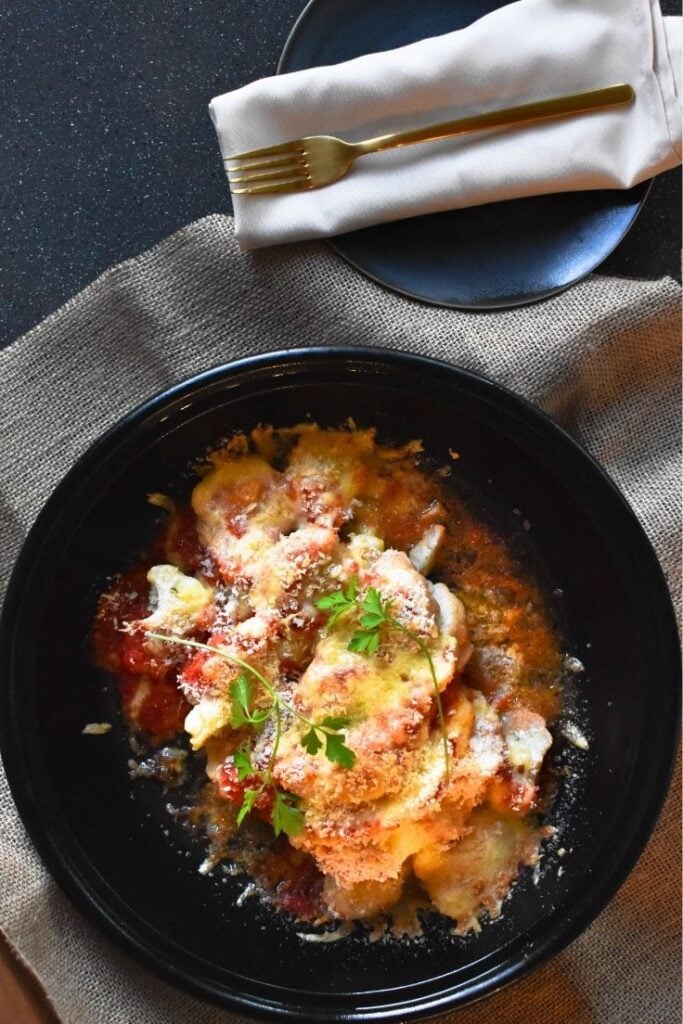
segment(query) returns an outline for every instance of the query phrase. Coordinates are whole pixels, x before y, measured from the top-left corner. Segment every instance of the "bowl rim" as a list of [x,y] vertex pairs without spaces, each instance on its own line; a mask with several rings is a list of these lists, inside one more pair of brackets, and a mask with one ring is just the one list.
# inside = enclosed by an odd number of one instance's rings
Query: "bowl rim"
[[[543,410],[504,385],[452,363],[396,349],[345,345],[273,350],[214,366],[161,390],[136,405],[94,440],[72,465],[48,497],[25,538],[12,572],[0,616],[0,664],[11,668],[0,677],[0,751],[15,804],[32,841],[48,870],[69,898],[122,949],[173,985],[222,1007],[270,1020],[345,1022],[419,1019],[471,1004],[510,984],[567,946],[594,920],[616,893],[635,866],[653,830],[667,794],[675,760],[680,716],[680,695],[677,687],[672,688],[669,726],[656,780],[638,829],[598,893],[583,902],[579,910],[569,915],[555,933],[534,944],[523,957],[495,966],[490,975],[471,983],[463,994],[447,986],[398,1002],[339,1010],[290,999],[273,1000],[272,994],[283,989],[264,983],[262,995],[239,993],[170,961],[135,931],[135,921],[125,921],[102,897],[91,868],[90,877],[65,855],[22,772],[23,751],[16,728],[11,682],[13,637],[22,601],[22,578],[38,557],[45,533],[76,481],[90,473],[106,450],[109,459],[127,436],[151,416],[197,390],[227,380],[276,369],[292,372],[295,366],[322,367],[327,364],[356,362],[381,368],[401,367],[431,376],[445,374],[494,403],[502,403],[544,433],[548,432],[571,454],[582,461],[629,522],[644,570],[655,592],[662,635],[670,640],[665,657],[674,676],[681,661],[676,620],[666,580],[649,538],[622,492],[593,456]],[[307,995],[299,990],[285,990],[294,996]],[[430,983],[428,978],[412,987]]]

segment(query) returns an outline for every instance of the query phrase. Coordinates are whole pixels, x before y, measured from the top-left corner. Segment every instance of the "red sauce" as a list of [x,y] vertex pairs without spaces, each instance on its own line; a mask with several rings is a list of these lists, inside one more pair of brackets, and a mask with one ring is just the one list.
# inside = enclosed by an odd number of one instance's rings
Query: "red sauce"
[[187,685],[196,689],[202,688],[204,685],[203,673],[205,664],[210,656],[208,652],[198,651],[191,656],[185,665],[182,670],[182,681]]
[[141,563],[124,577],[120,578],[101,600],[93,628],[93,643],[98,665],[116,674],[122,666],[123,642],[124,634],[122,630],[125,623],[141,618],[149,613],[149,586],[146,577],[148,567],[146,563]]
[[324,913],[320,898],[324,880],[313,859],[308,855],[295,850],[287,843],[280,840],[268,851],[256,859],[250,868],[250,872],[270,895],[275,906],[292,914],[301,921],[313,921]]
[[503,669],[489,663],[484,675],[477,671],[477,661],[474,657],[465,672],[466,681],[483,692],[499,712],[515,707],[523,707],[540,714],[548,721],[552,721],[560,710],[562,695],[560,687],[555,685],[561,659],[556,636],[542,595],[535,583],[515,565],[503,541],[482,523],[474,519],[460,502],[449,501],[448,521],[451,526],[439,567],[439,577],[455,589],[467,609],[470,635],[475,645],[492,645],[502,648],[511,645],[523,653],[524,675],[510,683]]
[[[190,708],[176,684],[174,676],[150,677],[143,673],[132,673],[121,671],[118,677],[119,689],[123,711],[134,726],[150,734],[153,743],[161,742],[182,733],[184,720]],[[144,696],[139,699],[140,688],[144,688]]]
[[361,504],[354,517],[354,529],[364,528],[376,531],[385,541],[385,546],[407,550],[419,540],[427,526],[445,520],[445,509],[435,498],[434,481],[411,466],[392,466],[388,476],[386,467],[380,463],[375,476],[370,476],[361,495]]
[[177,663],[186,656],[183,651],[175,651],[161,659],[157,651],[140,632],[125,632],[125,623],[145,617],[149,612],[149,585],[146,578],[148,565],[145,561],[119,579],[101,601],[93,630],[93,644],[97,663],[117,676],[122,709],[131,726],[148,733],[153,742],[159,742],[177,735],[183,731],[183,722],[190,708],[177,685]]
[[168,522],[163,541],[164,554],[165,560],[177,565],[184,573],[192,575],[198,571],[203,562],[207,562],[207,555],[199,540],[195,515],[192,508],[188,507],[173,513]]
[[272,898],[273,902],[278,908],[290,913],[296,918],[303,921],[312,921],[321,913],[320,898],[323,885],[323,878],[312,859],[308,859],[302,864],[296,865],[293,873],[278,884]]
[[[216,778],[219,793],[222,798],[239,807],[243,802],[246,790],[258,788],[260,784],[258,778],[248,776],[242,780],[238,779],[237,772],[233,765],[222,765],[218,770]],[[271,790],[265,789],[254,802],[254,810],[261,816],[263,820],[269,822],[271,818],[274,802],[274,798]]]

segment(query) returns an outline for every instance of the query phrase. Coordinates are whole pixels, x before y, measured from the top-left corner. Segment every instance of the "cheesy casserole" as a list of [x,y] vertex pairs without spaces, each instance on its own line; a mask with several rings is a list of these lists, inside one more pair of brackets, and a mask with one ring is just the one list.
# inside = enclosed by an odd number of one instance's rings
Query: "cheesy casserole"
[[550,726],[560,707],[560,654],[544,603],[490,527],[474,516],[446,483],[458,454],[446,470],[426,472],[418,442],[400,448],[378,445],[374,430],[324,430],[309,424],[283,430],[259,429],[233,438],[210,455],[185,509],[160,494],[150,499],[165,509],[163,529],[149,554],[102,595],[93,632],[98,661],[117,676],[124,715],[139,744],[142,736],[165,782],[175,781],[170,750],[181,756],[183,738],[192,759],[202,758],[207,781],[187,817],[206,830],[211,842],[206,871],[225,858],[251,875],[261,896],[303,921],[392,922],[399,929],[415,929],[419,911],[437,911],[451,919],[458,934],[477,928],[485,912],[496,917],[522,866],[537,863],[543,830],[539,823]]

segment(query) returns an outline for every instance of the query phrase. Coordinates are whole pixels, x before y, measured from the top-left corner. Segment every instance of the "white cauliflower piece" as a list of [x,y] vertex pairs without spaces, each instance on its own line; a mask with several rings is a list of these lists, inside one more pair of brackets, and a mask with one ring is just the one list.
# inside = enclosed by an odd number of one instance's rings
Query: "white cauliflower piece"
[[437,557],[446,537],[446,528],[441,524],[431,524],[424,532],[421,538],[408,552],[408,556],[415,569],[423,575],[428,576],[434,567]]
[[542,765],[545,756],[552,743],[552,737],[546,727],[545,721],[540,715],[519,707],[510,711],[503,715],[501,721],[503,734],[506,746],[506,756],[511,769],[525,775],[534,780]]
[[213,592],[210,588],[195,578],[187,576],[174,566],[165,564],[152,567],[147,574],[147,578],[152,587],[151,599],[154,610],[148,617],[139,621],[138,625],[148,631],[161,631],[182,635],[192,630],[199,615],[212,601]]
[[229,724],[231,711],[229,703],[223,700],[212,698],[206,698],[193,707],[185,718],[184,728],[190,737],[192,749],[198,750],[214,735]]

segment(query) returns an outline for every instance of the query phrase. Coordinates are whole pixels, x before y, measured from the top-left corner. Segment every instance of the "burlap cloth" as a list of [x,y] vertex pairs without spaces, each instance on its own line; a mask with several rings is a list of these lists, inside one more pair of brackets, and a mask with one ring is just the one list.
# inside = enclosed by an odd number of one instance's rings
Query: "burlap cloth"
[[[110,270],[51,317],[0,354],[2,449],[0,453],[0,535],[3,587],[25,533],[55,484],[89,443],[135,403],[190,374],[236,357],[280,348],[337,343],[385,345],[446,359],[496,379],[542,406],[584,443],[623,489],[653,541],[676,596],[679,592],[679,417],[680,289],[670,280],[648,283],[592,276],[560,296],[527,308],[480,315],[427,307],[383,290],[349,268],[322,242],[279,248],[248,255],[238,253],[230,218],[212,216],[182,230],[151,251]],[[674,788],[652,839],[627,883],[594,924],[562,954],[515,986],[445,1019],[462,1024],[486,1019],[491,1024],[672,1024],[680,1021],[679,948],[680,857],[678,804]],[[0,774],[0,925],[18,953],[35,970],[64,1024],[233,1024],[238,1019],[177,991],[129,960],[75,910],[45,872],[19,822],[4,776]]]

